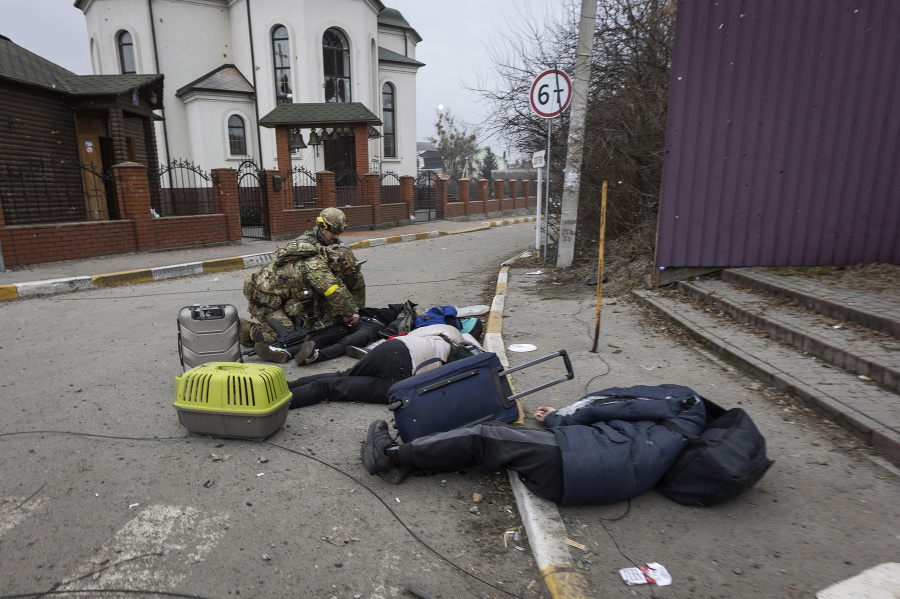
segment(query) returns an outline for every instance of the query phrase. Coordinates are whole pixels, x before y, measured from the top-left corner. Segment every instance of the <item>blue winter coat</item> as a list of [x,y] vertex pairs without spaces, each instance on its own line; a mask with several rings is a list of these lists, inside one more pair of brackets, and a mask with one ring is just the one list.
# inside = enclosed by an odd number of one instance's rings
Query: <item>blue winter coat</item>
[[694,434],[700,434],[705,422],[705,406],[693,390],[683,386],[665,384],[658,386],[637,386],[626,388],[611,388],[589,394],[572,405],[547,415],[544,422],[555,434],[562,453],[564,492],[560,505],[614,503],[637,495],[653,488],[684,449],[686,441],[682,435],[656,422],[666,419]]

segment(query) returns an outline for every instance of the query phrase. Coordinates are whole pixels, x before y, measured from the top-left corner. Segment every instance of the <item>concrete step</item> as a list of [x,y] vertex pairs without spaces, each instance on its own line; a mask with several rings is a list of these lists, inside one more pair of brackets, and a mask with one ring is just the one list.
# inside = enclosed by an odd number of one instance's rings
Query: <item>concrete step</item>
[[861,376],[865,376],[896,391],[900,391],[900,341],[888,335],[870,330],[858,324],[837,319],[794,304],[786,293],[776,297],[765,292],[721,280],[709,279],[678,283],[678,289],[689,297],[704,301],[738,321],[757,328],[775,338],[790,344],[802,351]]
[[678,292],[636,290],[631,293],[641,304],[680,325],[702,344],[751,375],[771,386],[792,393],[823,412],[849,430],[856,432],[871,445],[895,459],[900,459],[900,397],[872,381],[863,381],[858,376],[785,344],[773,342],[768,335],[748,325],[743,325],[726,316],[713,307],[699,308]]
[[756,268],[725,269],[720,276],[723,281],[734,282],[789,299],[794,303],[814,310],[825,316],[855,323],[900,339],[900,281],[891,286],[879,289],[855,289],[843,283],[840,278],[796,276],[791,274],[791,269]]

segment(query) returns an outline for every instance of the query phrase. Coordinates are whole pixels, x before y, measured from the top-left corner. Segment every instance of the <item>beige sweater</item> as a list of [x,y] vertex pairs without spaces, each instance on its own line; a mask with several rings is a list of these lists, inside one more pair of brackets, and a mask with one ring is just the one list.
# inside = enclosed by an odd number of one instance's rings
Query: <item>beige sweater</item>
[[[463,334],[454,326],[443,324],[436,324],[417,328],[406,335],[395,337],[406,345],[412,358],[412,367],[414,374],[419,364],[436,357],[446,361],[450,351],[450,346],[440,335],[442,334],[455,343],[470,343],[481,349],[481,346],[475,338],[468,334]],[[440,363],[435,362],[423,368],[418,372],[424,372],[439,367]]]

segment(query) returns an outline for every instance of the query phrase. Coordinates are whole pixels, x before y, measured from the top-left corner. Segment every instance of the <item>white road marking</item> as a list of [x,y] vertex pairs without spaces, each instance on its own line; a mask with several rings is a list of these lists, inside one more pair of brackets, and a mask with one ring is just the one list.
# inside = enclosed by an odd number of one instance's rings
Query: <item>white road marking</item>
[[227,512],[205,517],[196,508],[188,507],[155,505],[143,510],[117,533],[113,541],[103,546],[91,561],[64,578],[70,582],[61,586],[56,590],[119,589],[142,590],[172,590],[184,579],[191,565],[203,561],[215,546],[222,534],[223,524],[229,519]]
[[0,537],[30,516],[32,512],[47,501],[46,497],[7,496],[0,498]]

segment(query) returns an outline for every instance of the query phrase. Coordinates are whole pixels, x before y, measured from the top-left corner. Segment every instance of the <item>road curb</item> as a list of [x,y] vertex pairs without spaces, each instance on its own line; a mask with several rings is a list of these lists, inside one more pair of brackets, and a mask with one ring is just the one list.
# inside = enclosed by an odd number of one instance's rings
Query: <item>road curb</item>
[[[274,252],[263,253],[167,266],[87,276],[82,276],[0,285],[0,301],[21,299],[152,281],[266,265],[274,259]],[[486,230],[493,227],[536,221],[536,216],[486,221],[480,225],[454,231],[434,231],[369,239],[347,244],[351,249],[362,248],[438,237],[448,235],[468,233]]]
[[[556,599],[586,599],[589,588],[586,578],[576,569],[565,541],[567,537],[566,529],[555,503],[536,496],[525,487],[516,472],[508,471],[509,479],[537,566],[552,597]],[[508,278],[509,266],[503,266],[498,275],[496,290],[485,327],[484,350],[497,354],[504,368],[509,367],[502,335],[502,321]],[[520,405],[520,424],[523,416]],[[515,390],[511,380],[510,386]]]

